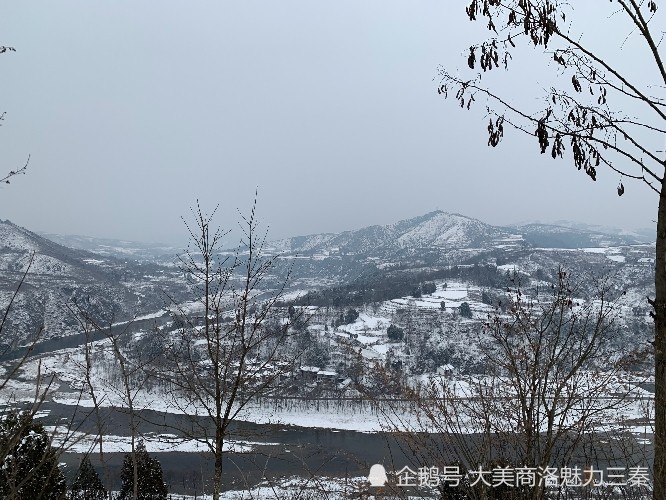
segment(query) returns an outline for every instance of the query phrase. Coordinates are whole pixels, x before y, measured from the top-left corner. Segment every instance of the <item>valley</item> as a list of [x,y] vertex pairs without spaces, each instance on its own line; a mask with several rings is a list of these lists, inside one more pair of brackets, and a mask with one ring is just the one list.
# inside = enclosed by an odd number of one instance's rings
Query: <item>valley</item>
[[[225,368],[222,384],[242,373],[241,399],[229,407],[234,417],[225,435],[224,489],[230,492],[263,484],[277,485],[297,476],[308,485],[320,481],[357,489],[373,463],[384,463],[392,472],[409,463],[418,467],[435,459],[441,466],[459,461],[476,436],[484,436],[473,402],[485,400],[482,388],[493,387],[505,407],[521,399],[520,389],[506,369],[498,370],[493,361],[501,358],[492,329],[493,322],[509,320],[515,312],[534,318],[558,304],[557,293],[571,297],[567,309],[586,329],[600,313],[612,330],[590,331],[576,340],[583,350],[585,335],[597,335],[589,363],[575,372],[569,411],[562,410],[559,426],[572,433],[579,421],[601,441],[631,448],[631,455],[599,461],[609,467],[624,459],[651,463],[653,367],[650,343],[654,334],[646,298],[654,293],[654,246],[639,235],[611,234],[567,227],[536,224],[506,228],[493,226],[456,214],[433,212],[414,219],[337,234],[303,236],[267,243],[260,257],[278,255],[265,270],[260,285],[243,297],[243,264],[230,268],[216,306],[205,315],[205,296],[192,271],[180,269],[173,249],[112,241],[53,236],[59,244],[6,221],[0,222],[1,288],[4,309],[12,302],[2,333],[4,380],[0,393],[4,406],[40,406],[37,414],[64,449],[64,461],[72,471],[81,455],[90,451],[97,465],[99,441],[107,448],[108,467],[115,471],[130,448],[131,429],[161,461],[174,493],[194,495],[210,487],[211,454],[210,400],[191,390],[192,384],[206,387],[220,367]],[[256,331],[261,341],[242,352],[226,340],[205,335],[208,327],[220,324],[218,334],[233,331],[243,313],[250,323],[262,319]],[[430,436],[435,441],[455,430],[462,440],[439,457],[399,435]],[[430,420],[442,401],[466,405],[455,422]],[[238,259],[237,249],[221,249],[214,254],[216,262]],[[214,347],[228,353],[228,362],[216,365],[208,353]],[[542,398],[558,408],[560,396],[546,391]],[[491,434],[498,437],[506,429],[499,415]],[[557,446],[570,453],[565,434],[556,436]],[[584,460],[589,449],[577,443],[574,455]],[[186,471],[179,466],[182,454],[194,457]]]

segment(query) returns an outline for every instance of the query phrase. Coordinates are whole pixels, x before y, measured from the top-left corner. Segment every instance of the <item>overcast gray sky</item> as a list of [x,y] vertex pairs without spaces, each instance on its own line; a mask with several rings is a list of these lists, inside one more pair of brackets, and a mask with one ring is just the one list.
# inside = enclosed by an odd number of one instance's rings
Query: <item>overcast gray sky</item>
[[[198,198],[206,209],[220,203],[220,223],[225,226],[234,222],[237,208],[249,210],[256,187],[259,191],[259,215],[270,225],[272,237],[339,231],[392,222],[438,209],[465,214],[497,225],[529,220],[567,219],[629,228],[652,227],[657,199],[645,186],[626,182],[627,192],[621,199],[614,193],[620,177],[603,169],[596,184],[573,168],[569,159],[557,162],[539,157],[536,144],[513,132],[496,151],[487,147],[482,105],[467,113],[436,94],[437,67],[441,64],[451,69],[466,67],[465,50],[479,34],[464,16],[465,1],[309,1],[79,1],[4,2],[0,19],[0,44],[14,46],[18,52],[0,56],[0,109],[8,112],[0,133],[2,172],[21,165],[31,155],[29,173],[0,189],[0,215],[32,230],[153,241],[180,242],[185,234],[180,218]],[[528,67],[500,75],[507,90],[549,87],[549,69],[533,71]],[[608,35],[608,19],[577,11],[588,38]],[[626,60],[642,65],[640,41],[634,37],[621,48]],[[611,50],[617,50],[629,31],[625,29],[609,40]]]

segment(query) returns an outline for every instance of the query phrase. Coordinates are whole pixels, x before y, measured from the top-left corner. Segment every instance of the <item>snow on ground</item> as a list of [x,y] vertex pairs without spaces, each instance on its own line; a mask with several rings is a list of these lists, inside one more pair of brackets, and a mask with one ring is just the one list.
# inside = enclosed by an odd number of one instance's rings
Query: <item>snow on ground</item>
[[200,301],[189,301],[179,304],[176,306],[170,306],[171,312],[189,314],[197,312],[202,312],[204,307]]
[[[192,439],[184,439],[172,434],[164,434],[154,435],[146,434],[136,439],[142,439],[148,452],[152,453],[169,452],[183,452],[187,453],[208,452],[209,448],[206,444]],[[63,427],[45,426],[47,432],[54,435],[54,445],[63,447],[70,453],[89,453],[95,446],[99,446],[97,436],[83,433],[76,431],[72,432]],[[131,436],[104,435],[103,448],[105,452],[110,453],[114,452],[127,453],[131,452]],[[224,443],[224,452],[244,453],[252,451],[256,445],[278,445],[271,443],[260,443],[240,441],[228,441]]]
[[[370,403],[366,401],[343,401],[340,405],[335,402],[312,400],[287,400],[281,402],[253,403],[246,406],[237,416],[237,420],[265,424],[275,424],[365,432],[379,432],[385,427],[385,415],[379,411],[373,410]],[[138,409],[147,408],[151,410],[176,414],[182,414],[186,412],[169,402],[170,395],[166,394],[138,392],[133,406]],[[92,408],[93,404],[91,399],[74,397],[70,394],[56,393],[51,400],[60,404]],[[101,403],[102,407],[126,407],[121,394],[107,393]],[[205,410],[192,407],[186,413],[191,414],[206,415]]]
[[[281,500],[287,498],[297,498],[301,500],[345,500],[351,498],[360,498],[361,491],[369,491],[368,499],[381,498],[373,493],[373,489],[368,490],[367,483],[367,477],[363,476],[348,478],[338,478],[318,476],[311,478],[293,476],[284,479],[274,484],[265,481],[251,488],[244,490],[230,490],[221,493],[220,500]],[[411,500],[427,498],[435,498],[435,496],[429,496],[423,492],[419,492],[418,496],[404,495],[398,497],[404,500]],[[170,494],[169,498],[175,500],[195,500],[195,497],[184,495]],[[197,495],[196,500],[212,500],[212,495]],[[382,498],[399,498],[393,495],[381,495]]]
[[[410,403],[393,399],[379,403],[366,400],[306,400],[285,398],[281,400],[266,400],[249,404],[238,414],[237,419],[261,424],[277,424],[316,428],[323,428],[364,432],[379,432],[393,426],[389,422],[401,421],[394,430],[413,430],[430,431],[441,430],[437,424],[430,428],[417,426],[417,418],[410,408]],[[599,430],[611,430],[633,428],[633,424],[644,426],[652,404],[651,396],[641,389],[632,386],[631,391],[632,397],[608,411],[605,417],[599,419]],[[151,410],[174,413],[185,413],[173,400],[171,394],[141,391],[137,395],[134,402],[135,408],[150,408]],[[455,394],[463,399],[474,395],[470,381],[460,380],[446,382]],[[92,407],[92,401],[88,398],[81,399],[65,393],[55,393],[53,401],[62,404]],[[120,394],[110,392],[105,395],[102,406],[126,406]],[[473,418],[467,421],[461,418],[462,432],[474,432],[478,430]],[[203,408],[189,407],[186,413],[204,415]],[[576,411],[571,411],[569,421],[577,419]],[[609,389],[609,393],[620,390],[620,384],[614,389]],[[604,406],[607,402],[600,399],[600,405]]]
[[585,248],[581,249],[583,252],[588,253],[605,254],[607,259],[619,263],[623,263],[627,260],[623,254],[623,249],[619,247],[609,247],[605,248],[601,247],[594,247],[592,248]]
[[289,301],[294,301],[307,294],[308,290],[296,290],[288,292],[285,293],[280,297],[282,301],[288,302]]
[[[137,316],[131,320],[113,323],[113,327],[130,324],[136,321],[159,318],[168,313],[168,311],[164,309],[160,309],[159,311],[152,313],[144,314],[146,315]],[[183,311],[186,311],[189,306],[189,303],[180,305],[184,307]]]
[[441,284],[433,294],[424,296],[420,298],[401,298],[392,300],[391,302],[405,306],[411,305],[423,308],[439,308],[442,300],[446,301],[448,307],[449,302],[452,302],[451,307],[455,304],[458,305],[464,301],[469,300],[469,291],[479,291],[478,287],[469,285],[464,283],[449,282],[445,289]]
[[377,350],[380,346],[375,346],[372,348],[366,348],[361,350],[361,354],[363,358],[371,361],[375,360],[384,360],[385,355]]
[[88,259],[83,259],[83,262],[91,264],[102,264],[106,261],[97,259],[90,258]]
[[267,408],[259,405],[253,405],[240,412],[239,420],[250,421],[257,423],[277,423],[296,426],[314,428],[324,428],[372,433],[381,431],[384,427],[385,415],[375,412],[362,403],[349,403],[348,407],[333,405],[327,409],[322,402],[313,401],[307,403],[307,406],[297,406],[292,409],[285,408],[276,410],[271,407]]
[[374,343],[376,343],[378,339],[375,337],[371,337],[359,334],[356,338],[358,341],[366,345]]
[[396,345],[397,344],[381,344],[379,345],[373,346],[372,350],[384,356],[385,356],[389,349],[390,349]]
[[[285,397],[283,401],[254,403],[243,410],[237,419],[260,423],[278,423],[289,425],[369,432],[377,432],[385,428],[387,407],[381,409],[367,401],[358,400],[339,404],[318,400],[299,402]],[[35,381],[39,374],[43,377],[55,376],[51,391],[53,401],[64,404],[91,407],[93,402],[85,390],[84,379],[85,358],[81,348],[62,350],[28,360],[17,374],[0,393],[0,398],[6,401],[35,401]],[[387,342],[386,329],[391,323],[389,313],[376,315],[363,311],[354,323],[341,327],[334,333],[342,337],[353,335],[365,347],[361,352],[366,359],[381,360],[395,344]],[[96,390],[103,406],[125,407],[126,403],[116,375],[112,374],[114,363],[108,340],[93,343],[92,348],[100,360],[93,365],[91,376]],[[481,289],[462,283],[450,282],[445,289],[440,281],[435,294],[417,299],[399,299],[389,302],[394,305],[399,304],[427,308],[439,307],[442,300],[446,301],[447,309],[453,308],[468,300],[476,314],[485,305],[470,299],[472,294],[478,297]],[[138,409],[144,408],[171,413],[183,413],[183,400],[174,400],[174,393],[138,391],[134,404]],[[645,424],[646,405],[653,403],[636,400],[625,407],[620,415],[609,420],[613,426],[619,426],[621,421],[634,420],[641,425]],[[458,376],[454,390],[458,396],[463,397],[470,394],[470,381]],[[406,408],[402,416],[406,429],[414,422]],[[205,414],[202,408],[190,407],[187,412],[193,414]],[[632,393],[642,397],[652,397],[634,386]],[[626,391],[619,382],[609,393]],[[154,317],[165,312],[161,311],[145,317]],[[83,389],[81,394],[75,392],[76,388]],[[469,341],[464,339],[454,339],[463,343]],[[197,301],[192,306],[200,306]]]
[[383,316],[374,316],[361,312],[354,323],[343,325],[338,328],[338,330],[343,332],[369,336],[378,335],[383,335],[386,329],[391,323],[390,318]]
[[[266,500],[280,500],[284,498],[297,498],[303,500],[317,500],[321,499],[334,500],[341,500],[351,498],[358,498],[367,480],[366,476],[344,479],[340,479],[321,477],[306,479],[298,477],[292,477],[282,480],[279,484],[272,485],[267,482],[258,485],[247,491],[226,491],[221,496],[222,500],[252,500],[260,498]],[[401,497],[406,499],[417,498],[412,496]],[[367,497],[374,499],[374,495]],[[424,498],[420,494],[419,498]]]
[[516,264],[504,264],[502,265],[498,265],[497,268],[498,271],[507,271],[514,272],[512,271],[520,272],[522,271],[521,267]]
[[[447,394],[459,398],[475,397],[479,387],[502,386],[504,395],[517,395],[515,387],[508,378],[476,375],[464,375],[455,377],[425,374],[416,376],[411,378],[412,385],[418,384],[439,388],[439,395]],[[627,396],[631,399],[644,400],[649,400],[653,397],[652,393],[639,386],[647,381],[642,378],[637,380],[630,374],[614,374],[600,379],[598,374],[594,372],[584,372],[580,371],[573,380],[578,390],[585,394],[597,392],[598,388],[603,386],[605,391],[609,395]]]
[[[653,414],[653,394],[637,386],[645,380],[631,381],[631,375],[609,377],[600,382],[596,373],[582,373],[576,379],[577,390],[583,393],[596,393],[600,387],[604,386],[604,393],[598,398],[582,399],[573,407],[568,410],[566,416],[557,416],[555,421],[561,425],[574,425],[585,414],[597,431],[626,431],[645,434],[646,430],[645,422],[650,421]],[[446,395],[453,398],[453,406],[456,410],[456,431],[464,433],[483,432],[477,413],[468,410],[476,407],[471,401],[479,397],[480,390],[485,390],[492,385],[497,393],[509,398],[517,393],[509,380],[479,376],[469,376],[454,378],[443,376],[422,375],[412,378],[412,383],[418,383],[441,396]],[[422,432],[441,432],[444,426],[443,422],[431,422],[424,418],[418,430]],[[500,429],[506,429],[506,425],[514,426],[498,419],[495,425]],[[459,400],[461,404],[456,404],[455,400]],[[513,406],[518,403],[506,403]],[[499,401],[496,405],[504,405]]]
[[333,332],[334,335],[344,338],[352,338],[367,346],[375,344],[384,339],[386,334],[386,330],[391,323],[390,319],[385,316],[375,316],[365,313],[360,313],[354,323],[342,325],[336,328]]
[[160,317],[167,313],[167,311],[163,309],[160,310],[154,313],[147,314],[134,318],[135,321],[142,320],[159,318]]
[[600,254],[607,253],[610,249],[611,248],[599,247],[593,247],[591,248],[584,248],[580,249],[584,252],[589,253],[596,253]]

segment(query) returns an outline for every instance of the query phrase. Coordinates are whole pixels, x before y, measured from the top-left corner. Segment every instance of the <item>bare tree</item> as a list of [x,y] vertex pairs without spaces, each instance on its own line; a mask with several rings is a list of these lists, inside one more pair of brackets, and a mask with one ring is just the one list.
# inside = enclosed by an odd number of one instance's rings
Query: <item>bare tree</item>
[[[31,252],[27,264],[3,309],[0,313],[0,336],[3,340],[4,347],[0,349],[0,353],[5,359],[5,371],[0,377],[0,403],[4,408],[1,422],[2,432],[0,450],[0,463],[5,473],[2,486],[9,498],[18,498],[26,487],[38,498],[50,498],[58,496],[57,492],[47,490],[54,485],[52,479],[63,476],[57,465],[57,457],[77,442],[72,418],[58,437],[60,441],[59,446],[54,444],[57,428],[51,434],[47,434],[34,420],[50,393],[56,376],[43,373],[41,360],[37,360],[33,395],[28,407],[19,412],[20,403],[15,400],[11,384],[29,363],[35,347],[41,339],[44,332],[44,324],[39,325],[28,344],[12,353],[12,347],[20,336],[13,330],[10,319],[23,286],[26,282],[35,259],[35,253]],[[0,184],[10,184],[15,177],[26,173],[30,159],[29,155],[24,165],[0,175]],[[22,448],[25,453],[38,453],[28,460],[15,454]],[[0,46],[0,54],[17,51],[11,46]],[[4,121],[6,113],[2,112],[0,116],[0,122]],[[60,486],[64,492],[64,478]],[[48,465],[49,470],[43,469]]]
[[172,403],[185,413],[203,415],[203,420],[195,416],[192,421],[194,431],[181,429],[188,437],[204,443],[214,457],[213,498],[219,499],[223,477],[223,457],[226,444],[232,433],[230,426],[242,411],[256,398],[274,391],[281,379],[293,371],[294,349],[289,350],[291,317],[272,321],[278,311],[276,305],[283,295],[289,274],[283,279],[272,276],[276,258],[267,256],[265,250],[266,235],[257,234],[256,198],[249,217],[241,216],[240,225],[242,236],[240,244],[233,254],[224,257],[220,247],[224,233],[211,227],[214,214],[204,214],[198,205],[193,211],[196,226],[191,226],[186,222],[192,246],[180,258],[181,268],[190,281],[200,306],[202,316],[196,317],[174,302],[172,308],[183,329],[167,342],[168,369],[172,372],[167,381],[176,389]]
[[[44,371],[41,358],[33,359],[34,348],[41,339],[45,327],[41,325],[29,344],[13,352],[8,346],[1,353],[6,359],[4,363],[5,370],[0,379],[1,404],[4,408],[0,422],[2,426],[2,432],[0,448],[0,463],[6,472],[1,482],[9,498],[18,498],[28,490],[36,498],[56,498],[59,493],[48,489],[54,487],[52,480],[60,478],[62,474],[57,465],[57,458],[79,442],[83,437],[79,430],[83,422],[77,425],[78,405],[68,422],[59,422],[49,434],[35,420],[51,393],[56,381],[56,374]],[[34,257],[33,253],[5,309],[0,322],[0,334],[14,336],[17,332],[6,332],[12,327],[9,319],[13,311],[14,304],[22,286],[27,280]],[[32,375],[30,381],[34,386],[32,397],[25,406],[23,397],[15,398],[12,385],[26,368]],[[64,477],[61,486],[57,486],[64,491]],[[78,395],[80,401],[82,390]]]
[[[460,106],[470,109],[476,101],[488,102],[488,145],[495,147],[501,142],[508,127],[535,137],[541,154],[549,153],[554,158],[563,158],[568,148],[575,167],[596,181],[599,168],[607,168],[621,177],[616,191],[621,196],[626,192],[622,179],[638,180],[659,197],[656,226],[655,299],[647,299],[652,306],[655,325],[655,422],[654,499],[666,498],[666,180],[663,153],[654,146],[662,143],[666,127],[666,103],[660,94],[666,84],[666,69],[659,45],[664,32],[654,25],[658,5],[654,0],[619,0],[610,3],[609,17],[626,20],[626,31],[619,33],[618,45],[596,44],[571,30],[571,19],[576,16],[571,3],[560,0],[471,0],[466,7],[466,15],[472,21],[483,21],[491,34],[488,38],[470,47],[466,64],[476,73],[468,78],[441,67],[440,95],[455,97]],[[527,102],[516,102],[485,83],[484,75],[500,67],[509,68],[513,53],[520,53],[520,42],[533,47],[554,66],[551,89],[546,90],[542,104],[532,110]],[[620,47],[632,36],[642,41],[643,52],[636,55],[644,64],[638,76],[623,65]],[[579,21],[605,23],[603,10],[598,9],[592,18]],[[625,109],[636,109],[640,117],[630,115]],[[657,79],[649,82],[650,74]]]
[[[105,420],[99,411],[109,395],[104,392],[117,393],[128,415],[130,435],[130,455],[132,459],[132,499],[139,499],[139,485],[140,481],[137,450],[139,438],[139,423],[144,420],[141,416],[141,410],[146,408],[138,405],[136,401],[152,374],[146,367],[151,363],[152,357],[133,359],[128,354],[127,349],[123,347],[124,340],[129,337],[133,321],[128,322],[121,328],[115,328],[113,324],[113,318],[109,319],[108,327],[105,328],[92,318],[85,309],[75,303],[68,306],[70,311],[77,319],[86,336],[86,341],[83,346],[84,352],[84,365],[81,366],[85,383],[82,388],[91,398],[93,404],[92,411],[94,415],[98,433],[97,438],[100,459],[104,464],[104,453],[103,449]],[[117,367],[117,377],[104,387],[100,387],[93,373],[93,357],[90,337],[91,331],[99,331],[103,332],[110,347]]]
[[137,387],[132,381],[133,377],[137,372],[141,373],[141,367],[131,365],[119,346],[119,338],[115,335],[109,334],[108,339],[110,340],[115,358],[120,368],[123,400],[127,404],[127,408],[130,424],[131,455],[132,459],[132,496],[133,500],[138,500],[138,488],[139,482],[137,456],[137,437],[138,423],[135,404],[135,397],[141,386]]
[[[388,428],[400,433],[423,465],[435,464],[453,465],[457,460],[461,471],[483,466],[490,471],[494,466],[511,467],[511,474],[519,469],[532,474],[532,481],[520,483],[513,476],[509,480],[512,499],[541,500],[548,496],[543,475],[555,464],[585,466],[600,458],[601,452],[595,457],[588,455],[591,449],[600,450],[600,440],[591,437],[604,424],[611,422],[622,425],[618,415],[631,404],[636,404],[631,389],[626,389],[626,370],[636,358],[637,353],[626,353],[616,340],[619,331],[616,325],[620,305],[612,297],[612,288],[607,281],[600,281],[595,299],[586,301],[576,297],[576,288],[562,269],[551,294],[526,294],[518,287],[506,297],[510,305],[505,314],[498,309],[489,316],[479,337],[486,373],[455,380],[444,376],[433,376],[425,386],[406,391],[416,410],[407,418],[402,417],[402,406],[388,416],[397,423]],[[494,498],[497,488],[484,488],[482,482],[473,487],[460,483],[467,496],[476,499]],[[580,484],[563,484],[557,498],[567,498],[567,487],[580,490]],[[623,453],[614,460],[645,458],[645,455]],[[442,483],[442,492],[447,491],[450,485]],[[602,458],[612,462],[607,454]]]
[[[0,183],[10,184],[11,183],[10,179],[14,177],[19,175],[23,175],[26,173],[30,158],[28,155],[28,158],[23,166],[15,170],[10,170],[4,177],[0,177]],[[5,112],[0,115],[0,121],[4,120]]]
[[[21,413],[20,418],[16,417],[14,425],[4,427],[3,444],[0,448],[0,463],[4,463],[16,447],[27,429],[32,423],[33,419],[46,399],[54,382],[54,376],[45,376],[42,372],[41,362],[38,361],[34,393],[29,408]],[[43,324],[32,339],[31,343],[19,354],[17,359],[13,359],[5,363],[6,368],[0,380],[0,389],[3,393],[2,404],[11,410],[14,397],[11,388],[11,384],[26,365],[35,346],[44,330]],[[7,329],[11,312],[22,287],[26,281],[34,259],[34,252],[30,257],[29,261],[4,310],[0,322],[0,335],[8,336]],[[13,485],[18,489],[32,480],[34,472],[23,470],[23,474],[14,481],[19,483]],[[10,354],[10,347],[11,342],[7,342],[2,354],[5,355]],[[11,413],[4,417],[11,417]]]
[[[25,283],[35,259],[35,253],[31,252],[27,264],[4,309],[0,314],[0,336],[5,339],[8,335],[7,329],[10,325],[9,318],[22,287]],[[12,380],[13,380],[30,356],[34,347],[41,337],[45,327],[41,325],[35,335],[32,336],[32,340],[17,360],[9,364],[9,369],[5,371],[4,375],[0,380],[0,391],[3,391]],[[45,398],[52,383],[52,380],[44,384],[44,381],[40,376],[36,382],[36,388],[34,400],[32,405],[31,416],[33,416]],[[0,183],[10,184],[10,179],[16,176],[25,174],[28,166],[29,158],[24,166],[15,170],[11,170],[0,179]],[[5,355],[10,353],[11,347],[13,343],[13,338],[11,342],[5,342],[5,347],[0,354]],[[0,46],[0,54],[16,51],[13,47],[5,46]],[[0,113],[0,122],[4,121],[6,113]]]
[[92,452],[94,447],[98,447],[98,452],[101,463],[105,471],[105,480],[108,487],[111,483],[104,453],[104,435],[106,422],[101,413],[101,409],[106,400],[106,395],[102,395],[98,394],[98,389],[93,372],[93,349],[92,336],[93,332],[99,330],[99,325],[75,302],[71,304],[67,304],[67,308],[72,315],[78,322],[85,335],[85,342],[83,345],[83,365],[79,366],[83,374],[84,383],[82,391],[86,391],[91,398],[97,433],[95,446],[91,446],[90,452]]
[[[30,158],[29,155],[26,163],[21,167],[17,169],[12,169],[6,174],[2,177],[0,177],[0,183],[10,184],[11,183],[10,179],[18,175],[22,175],[26,172]],[[8,46],[0,46],[0,54],[11,52],[16,52],[15,48]],[[0,114],[0,122],[4,121],[6,113],[4,112]]]

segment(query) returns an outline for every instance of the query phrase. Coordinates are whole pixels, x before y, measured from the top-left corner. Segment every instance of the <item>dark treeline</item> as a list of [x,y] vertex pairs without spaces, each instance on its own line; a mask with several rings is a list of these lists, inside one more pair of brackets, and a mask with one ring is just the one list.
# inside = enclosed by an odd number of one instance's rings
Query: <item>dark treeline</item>
[[378,273],[352,283],[323,290],[309,292],[295,301],[295,305],[303,305],[343,307],[360,306],[368,303],[385,301],[412,295],[421,290],[424,283],[439,280],[458,280],[484,287],[497,288],[503,288],[516,285],[511,280],[511,276],[505,271],[499,270],[493,265],[483,265],[475,264],[470,266],[454,266],[430,271],[404,272],[398,274]]

